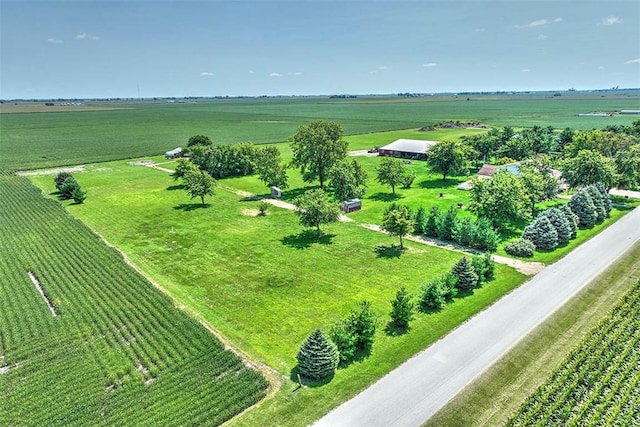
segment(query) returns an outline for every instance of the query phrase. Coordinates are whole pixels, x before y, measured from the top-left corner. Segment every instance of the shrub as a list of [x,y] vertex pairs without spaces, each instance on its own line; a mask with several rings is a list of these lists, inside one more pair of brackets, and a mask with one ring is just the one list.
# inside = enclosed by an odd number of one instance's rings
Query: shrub
[[532,241],[537,249],[546,250],[553,250],[558,244],[558,235],[554,227],[546,216],[538,216],[533,222],[533,223],[527,226],[524,231],[522,237]]
[[334,373],[339,361],[339,353],[336,344],[319,329],[316,329],[304,342],[297,354],[298,368],[300,374],[308,378],[315,379],[322,379]]
[[414,305],[411,294],[407,292],[405,288],[403,287],[397,291],[395,299],[391,302],[392,310],[390,313],[391,321],[394,325],[400,328],[406,328],[411,320],[413,319],[413,311]]
[[472,256],[471,263],[478,277],[477,287],[483,283],[493,279],[495,272],[495,262],[492,258],[490,254],[487,253],[482,256]]
[[329,332],[329,336],[338,349],[339,355],[341,361],[346,361],[350,359],[354,356],[357,349],[357,338],[354,332],[351,322],[347,319],[341,319],[332,326]]
[[421,308],[426,309],[440,310],[445,304],[445,300],[442,287],[443,283],[441,278],[436,278],[430,280],[423,285],[421,291],[420,300]]
[[453,228],[452,235],[454,241],[459,244],[465,246],[471,247],[475,241],[476,229],[476,225],[472,219],[468,217],[464,217],[455,221]]
[[359,303],[359,310],[351,310],[348,317],[340,320],[333,325],[328,335],[336,345],[340,354],[340,360],[345,361],[351,359],[355,354],[358,349],[368,349],[373,345],[374,337],[378,322],[377,316],[371,308],[371,303],[367,301],[363,301]]
[[534,243],[530,240],[521,238],[506,245],[505,250],[509,255],[523,257],[531,257],[534,255],[535,247]]
[[474,239],[472,243],[472,247],[485,251],[494,252],[497,248],[500,241],[500,237],[494,229],[490,220],[486,218],[479,218],[475,224],[476,227],[474,235]]
[[448,302],[452,301],[457,294],[458,290],[456,286],[457,278],[450,272],[443,275],[440,279],[441,284],[441,288],[444,299]]
[[259,214],[261,216],[266,216],[269,205],[267,202],[263,201],[261,201],[258,206]]
[[407,170],[407,174],[406,172],[401,178],[401,183],[403,188],[407,189],[411,188],[412,185],[416,177],[415,171],[411,170]]
[[456,278],[456,282],[455,287],[460,291],[466,291],[471,289],[478,284],[478,275],[475,271],[471,263],[466,256],[464,256],[456,263],[451,272]]

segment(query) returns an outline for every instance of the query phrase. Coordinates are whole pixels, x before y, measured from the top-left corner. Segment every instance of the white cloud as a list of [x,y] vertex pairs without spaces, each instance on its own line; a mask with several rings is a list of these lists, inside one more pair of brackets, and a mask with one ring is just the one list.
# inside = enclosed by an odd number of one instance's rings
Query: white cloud
[[514,27],[519,29],[524,28],[533,28],[547,25],[553,23],[558,23],[563,21],[563,18],[557,17],[559,18],[556,18],[551,21],[547,19],[544,19],[536,20],[526,24],[515,24]]
[[625,62],[625,64],[640,64],[640,58],[636,58],[638,59],[633,59]]
[[549,38],[550,37],[544,34],[539,34],[541,35],[538,35],[537,39],[540,40],[545,40]]
[[531,71],[530,69],[521,69],[520,72],[522,72],[527,73]]
[[282,74],[274,72],[273,72],[268,75],[271,77],[281,77],[282,75]]
[[292,72],[294,73],[289,73],[289,75],[298,76],[302,75],[304,73],[300,72]]
[[620,17],[614,16],[609,16],[611,17],[603,18],[600,24],[603,25],[608,26],[612,25],[621,24],[623,23],[623,21]]
[[200,76],[214,76],[214,73],[208,72],[202,72],[201,71]]
[[75,39],[80,40],[91,40],[93,41],[100,40],[100,36],[90,35],[86,33],[82,33],[77,35],[76,35]]
[[379,69],[377,70],[383,70],[381,71],[387,70],[390,68],[387,66],[381,66],[377,68]]
[[427,68],[436,67],[437,65],[437,63],[425,63],[423,64],[422,65],[422,66]]
[[53,38],[49,38],[47,41],[48,43],[55,44],[62,44],[63,42],[62,40]]

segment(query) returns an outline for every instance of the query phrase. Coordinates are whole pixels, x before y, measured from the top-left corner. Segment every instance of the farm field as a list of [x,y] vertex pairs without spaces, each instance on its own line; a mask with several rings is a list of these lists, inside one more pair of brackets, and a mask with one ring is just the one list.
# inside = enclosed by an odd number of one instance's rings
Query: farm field
[[640,421],[640,386],[640,330],[637,326],[640,321],[640,280],[615,308],[612,313],[600,322],[584,340],[577,349],[570,354],[546,382],[524,402],[519,410],[507,423],[508,426],[544,426],[554,424],[577,425],[638,425]]
[[[286,425],[306,425],[446,333],[452,328],[524,281],[525,277],[509,267],[498,265],[496,279],[437,313],[417,315],[407,335],[393,336],[384,332],[391,300],[400,286],[405,286],[415,295],[427,279],[449,268],[460,258],[461,254],[409,242],[407,251],[401,255],[393,248],[398,239],[364,229],[354,223],[340,223],[325,227],[325,235],[319,240],[301,229],[293,212],[270,207],[267,217],[258,217],[249,213],[257,208],[257,202],[218,188],[215,196],[206,199],[206,208],[194,203],[166,172],[120,162],[113,162],[93,166],[75,175],[92,197],[85,204],[66,206],[69,211],[127,253],[131,260],[162,285],[187,310],[203,318],[253,359],[275,368],[285,378],[294,377],[295,355],[302,341],[315,328],[327,328],[363,299],[369,299],[382,320],[371,355],[338,370],[331,382],[321,387],[307,387],[292,393],[295,383],[287,380],[275,397],[264,402],[235,422],[259,425],[274,419]],[[53,190],[52,175],[31,178],[48,194]]]
[[592,117],[576,117],[580,113],[594,111],[614,111],[624,109],[640,109],[640,97],[636,90],[613,92],[564,93],[561,97],[552,97],[553,93],[471,96],[468,102],[465,97],[446,95],[410,98],[376,96],[353,99],[330,99],[326,97],[258,98],[246,99],[206,100],[171,104],[159,101],[131,102],[87,102],[84,108],[109,108],[103,111],[69,111],[1,113],[0,138],[4,155],[0,159],[0,168],[5,170],[30,169],[132,158],[162,153],[185,143],[191,135],[206,134],[215,142],[225,144],[247,141],[258,143],[286,141],[298,126],[314,119],[336,120],[343,125],[347,136],[387,130],[415,129],[444,120],[478,120],[494,126],[551,126],[559,128],[589,129],[631,123],[634,116]]
[[228,350],[199,323],[175,308],[172,301],[132,269],[114,249],[108,247],[80,221],[71,217],[59,203],[42,197],[41,192],[25,178],[0,173],[0,246],[2,254],[0,258],[0,386],[2,393],[0,425],[173,425],[220,424],[265,396],[269,385],[259,372],[246,366],[240,358]]

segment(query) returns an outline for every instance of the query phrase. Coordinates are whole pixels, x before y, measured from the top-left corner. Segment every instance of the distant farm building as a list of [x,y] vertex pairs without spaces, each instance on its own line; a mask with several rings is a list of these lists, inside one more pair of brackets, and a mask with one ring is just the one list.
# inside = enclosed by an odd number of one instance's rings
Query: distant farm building
[[437,141],[414,140],[410,139],[399,139],[385,146],[379,148],[378,152],[380,156],[386,156],[413,159],[426,159],[427,153],[430,149],[430,148],[438,143]]
[[178,147],[174,149],[166,152],[165,154],[165,158],[169,159],[174,158],[181,157],[183,152],[183,149],[180,147]]
[[640,110],[620,110],[620,114],[629,115],[640,115]]

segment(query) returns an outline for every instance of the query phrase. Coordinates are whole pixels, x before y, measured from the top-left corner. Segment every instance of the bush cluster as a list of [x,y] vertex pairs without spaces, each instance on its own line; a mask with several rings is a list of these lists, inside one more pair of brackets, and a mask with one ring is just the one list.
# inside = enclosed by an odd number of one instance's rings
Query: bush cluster
[[209,145],[211,146],[197,145],[193,146],[190,150],[190,157],[192,161],[202,169],[207,171],[213,178],[218,179],[234,176],[243,176],[253,174],[255,170],[255,161],[258,156],[258,149],[255,145],[248,143],[241,143],[232,145]]
[[414,217],[414,229],[418,232],[430,237],[437,238],[446,241],[452,241],[460,245],[486,251],[495,251],[500,239],[489,220],[485,218],[481,218],[474,221],[470,217],[457,218],[457,209],[453,206],[449,208],[446,212],[442,212],[437,206],[432,206],[427,214],[421,206]]
[[60,172],[54,179],[55,186],[59,194],[61,200],[73,199],[75,203],[79,204],[83,203],[86,198],[86,192],[82,191],[81,186],[71,174],[67,172]]
[[530,240],[523,238],[521,238],[506,245],[505,250],[509,255],[523,257],[531,257],[534,255],[535,247],[534,243]]
[[600,183],[583,188],[572,197],[568,204],[571,210],[578,217],[578,226],[581,228],[590,228],[606,219],[610,215],[611,207],[611,203],[606,188]]
[[371,303],[367,301],[363,301],[358,304],[358,309],[352,309],[347,318],[341,319],[332,326],[328,335],[336,345],[339,352],[341,361],[347,361],[354,357],[358,350],[368,350],[372,347],[377,326],[379,322],[377,316],[373,311],[371,307]]
[[445,303],[451,302],[458,292],[464,292],[480,286],[484,283],[493,279],[495,275],[495,262],[489,253],[482,256],[474,256],[470,259],[464,256],[455,264],[451,271],[439,277],[430,279],[422,286],[420,298],[420,304],[423,310],[438,310],[444,307]]

